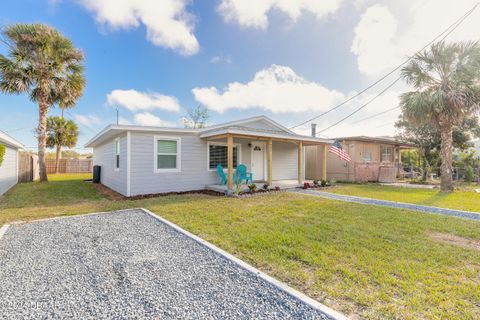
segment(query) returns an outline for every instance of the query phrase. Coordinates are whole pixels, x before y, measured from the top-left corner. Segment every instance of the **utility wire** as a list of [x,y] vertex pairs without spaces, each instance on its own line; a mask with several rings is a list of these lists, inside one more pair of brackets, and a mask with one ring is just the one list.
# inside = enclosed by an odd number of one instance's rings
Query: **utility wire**
[[316,135],[325,131],[335,126],[349,118],[360,111],[367,106],[372,102],[379,97],[394,85],[402,78],[399,77],[394,81],[386,87],[379,93],[376,95],[371,99],[361,106],[354,111],[338,121],[326,128],[321,130],[316,133]]
[[[317,119],[339,108],[354,99],[358,97],[385,79],[399,69],[413,58],[413,56],[411,56],[392,70],[370,85],[361,91],[345,100],[332,108],[320,114],[301,123],[291,127],[288,129],[293,129],[300,126]],[[446,29],[427,44],[419,50],[417,52],[423,51],[425,49],[436,41],[443,36],[442,41],[452,32],[476,9],[480,2],[477,2],[474,6],[452,24],[446,28]]]
[[352,123],[353,124],[360,123],[358,122],[363,122],[363,121],[371,119],[384,114],[394,110],[400,108],[400,106],[396,106],[396,107],[388,109],[384,111],[368,117],[358,120]]
[[[325,131],[337,125],[350,117],[358,112],[362,109],[364,108],[370,103],[381,95],[389,88],[393,86],[397,81],[401,79],[401,77],[398,77],[397,79],[383,90],[372,99],[365,104],[360,107],[353,112],[348,115],[327,128],[320,131],[318,132],[320,133]],[[455,26],[444,35],[441,41],[442,41],[458,27],[476,8],[479,4],[478,2],[471,10],[465,14]],[[411,57],[407,60],[408,62],[411,58]],[[421,52],[424,48],[420,50]]]

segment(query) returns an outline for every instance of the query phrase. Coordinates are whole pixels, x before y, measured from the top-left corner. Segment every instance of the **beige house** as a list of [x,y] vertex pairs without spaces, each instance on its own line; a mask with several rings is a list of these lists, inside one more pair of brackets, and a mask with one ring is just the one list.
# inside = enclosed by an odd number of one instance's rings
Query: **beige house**
[[[401,150],[416,148],[413,145],[402,143],[391,137],[380,137],[355,136],[351,137],[343,137],[335,139],[341,143],[343,150],[347,152],[351,158],[351,162],[347,162],[340,159],[335,155],[330,153],[322,147],[311,146],[306,147],[306,156],[305,177],[310,180],[317,179],[334,179],[338,181],[363,182],[369,181],[382,182],[394,182],[401,170]],[[327,153],[327,173],[325,177],[322,173],[322,164],[324,157],[326,151]]]

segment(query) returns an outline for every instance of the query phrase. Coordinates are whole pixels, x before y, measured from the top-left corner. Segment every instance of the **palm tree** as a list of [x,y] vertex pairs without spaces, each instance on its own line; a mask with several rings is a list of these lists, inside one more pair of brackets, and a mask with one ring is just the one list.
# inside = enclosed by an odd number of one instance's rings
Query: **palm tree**
[[58,173],[59,169],[59,161],[62,147],[74,148],[76,144],[78,139],[79,130],[77,126],[74,121],[70,120],[66,120],[62,117],[51,116],[47,120],[47,139],[46,143],[47,147],[52,148],[56,148],[55,169],[55,173]]
[[453,192],[452,169],[452,144],[453,138],[452,134],[454,126],[461,124],[465,118],[475,115],[480,109],[480,44],[476,42],[466,42],[447,44],[443,42],[439,42],[422,52],[417,53],[412,59],[401,71],[402,76],[408,84],[413,85],[415,90],[401,95],[400,103],[403,115],[407,120],[419,125],[431,125],[439,130],[441,138],[441,190],[445,192]]
[[37,130],[38,138],[38,148],[40,181],[48,181],[45,163],[45,151],[47,136],[47,115],[50,107],[57,104],[62,108],[72,107],[82,94],[85,86],[85,80],[83,72],[83,53],[74,47],[73,43],[53,28],[40,24],[14,24],[6,27],[2,33],[4,42],[8,48],[8,56],[0,55],[0,91],[9,94],[18,94],[25,93],[29,94],[31,100],[37,103],[39,107],[39,121]]

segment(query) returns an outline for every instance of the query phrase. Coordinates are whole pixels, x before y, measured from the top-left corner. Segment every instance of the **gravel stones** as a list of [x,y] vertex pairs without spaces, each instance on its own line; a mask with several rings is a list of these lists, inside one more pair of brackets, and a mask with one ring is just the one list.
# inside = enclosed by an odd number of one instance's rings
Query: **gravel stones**
[[124,319],[143,318],[166,319],[328,319],[325,315],[222,256],[141,211],[133,209],[110,213],[79,216],[11,225],[0,242],[0,319],[64,319],[73,318],[92,319],[107,318]]

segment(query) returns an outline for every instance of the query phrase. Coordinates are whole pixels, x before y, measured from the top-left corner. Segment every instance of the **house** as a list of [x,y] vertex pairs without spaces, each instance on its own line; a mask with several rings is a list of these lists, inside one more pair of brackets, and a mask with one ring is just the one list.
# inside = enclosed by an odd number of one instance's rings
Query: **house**
[[[306,179],[334,179],[338,181],[361,182],[371,181],[376,182],[395,182],[398,174],[401,172],[401,149],[415,149],[414,145],[402,143],[391,137],[382,137],[352,136],[350,137],[341,137],[334,139],[340,142],[342,149],[348,153],[351,158],[351,162],[347,162],[339,159],[336,155],[329,153],[327,149],[314,146],[306,148]],[[327,163],[326,175],[320,172],[325,158]]]
[[265,116],[260,116],[211,126],[200,129],[155,127],[128,125],[110,125],[90,140],[85,146],[93,149],[93,164],[101,167],[101,182],[108,187],[126,196],[188,191],[205,189],[219,184],[219,177],[216,169],[218,164],[222,165],[228,175],[228,183],[225,189],[233,190],[233,170],[241,163],[246,165],[249,172],[252,172],[254,181],[267,183],[273,187],[279,181],[286,181],[303,184],[305,170],[304,154],[306,146],[327,145],[332,144],[331,140],[299,135]]
[[0,150],[4,150],[3,160],[0,166],[0,196],[2,195],[12,187],[18,182],[18,155],[19,149],[23,149],[24,146],[13,138],[9,136],[5,133],[0,131]]

